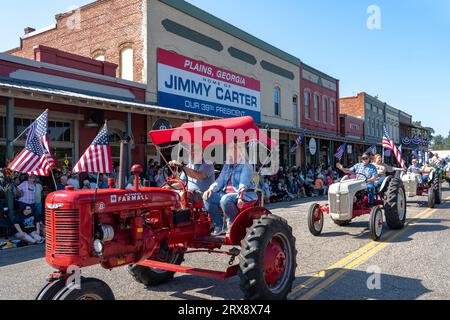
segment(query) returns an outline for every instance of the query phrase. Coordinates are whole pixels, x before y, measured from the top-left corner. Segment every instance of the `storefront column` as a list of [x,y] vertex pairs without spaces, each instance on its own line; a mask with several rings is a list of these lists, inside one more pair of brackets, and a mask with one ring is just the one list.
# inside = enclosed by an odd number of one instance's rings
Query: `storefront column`
[[75,120],[73,121],[73,125],[74,131],[73,129],[74,135],[74,146],[72,162],[72,166],[74,166],[74,165],[79,158],[80,139],[79,132],[80,121],[79,120]]
[[[14,155],[14,147],[12,143],[14,139],[14,98],[8,98],[6,110],[6,138],[7,142],[6,151],[6,160],[12,160]],[[10,218],[13,219],[14,215],[14,196],[12,190],[7,191],[7,200]]]
[[[126,167],[127,176],[126,174],[127,179],[127,181],[130,176],[130,172],[132,163],[132,144],[130,143],[126,145],[127,158],[126,156],[126,164],[125,169]],[[127,113],[126,128],[126,136],[129,137],[133,137],[132,132],[132,115],[131,113]],[[135,144],[135,141],[131,142]]]
[[292,167],[291,158],[291,136],[292,135],[288,134],[288,144],[287,148],[288,160],[288,168],[291,168]]

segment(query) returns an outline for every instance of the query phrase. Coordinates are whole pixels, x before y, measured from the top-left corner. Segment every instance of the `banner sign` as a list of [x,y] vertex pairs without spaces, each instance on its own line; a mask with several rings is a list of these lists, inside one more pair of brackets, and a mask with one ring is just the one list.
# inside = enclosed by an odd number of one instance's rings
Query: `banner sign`
[[260,122],[260,82],[255,79],[229,71],[162,49],[158,49],[158,100],[160,106],[225,118],[245,116],[252,116],[255,122]]
[[428,139],[424,139],[420,137],[415,136],[411,138],[407,137],[403,137],[401,138],[403,146],[404,145],[411,145],[409,144],[420,146],[427,146],[431,143],[430,142]]

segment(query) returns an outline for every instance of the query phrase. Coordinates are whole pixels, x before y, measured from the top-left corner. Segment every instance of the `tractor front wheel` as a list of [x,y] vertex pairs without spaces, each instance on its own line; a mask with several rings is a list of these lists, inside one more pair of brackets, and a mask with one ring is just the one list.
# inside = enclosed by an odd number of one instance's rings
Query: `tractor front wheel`
[[253,225],[247,229],[247,233],[245,237],[241,242],[241,251],[239,255],[239,265],[238,274],[241,280],[241,288],[244,294],[245,299],[250,300],[281,300],[286,299],[289,292],[291,291],[293,282],[295,278],[296,260],[297,251],[295,245],[295,238],[292,233],[292,229],[285,220],[277,216],[272,215],[268,215],[254,221]]
[[323,229],[324,221],[324,217],[323,213],[320,209],[320,205],[316,203],[317,204],[312,204],[309,209],[307,217],[308,223],[308,227],[311,234],[315,236],[319,236],[321,233]]
[[[167,271],[165,270],[155,269],[148,267],[137,265],[133,265],[128,267],[128,271],[137,282],[143,284],[148,287],[151,286],[156,286],[164,283],[169,281],[173,279],[175,272]],[[167,258],[162,261],[167,263],[179,265],[184,261],[184,253],[178,253],[170,252]]]
[[374,241],[378,241],[381,237],[383,229],[383,213],[380,207],[379,206],[372,208],[370,215],[369,224],[369,228],[372,240]]
[[65,287],[58,292],[53,298],[53,300],[115,300],[114,294],[109,286],[104,282],[98,279],[92,278],[87,278],[81,277],[79,288],[74,285]]
[[57,294],[57,293],[65,287],[65,280],[62,278],[55,280],[47,282],[47,283],[40,292],[37,296],[35,300],[40,300],[44,301],[53,300],[53,299]]

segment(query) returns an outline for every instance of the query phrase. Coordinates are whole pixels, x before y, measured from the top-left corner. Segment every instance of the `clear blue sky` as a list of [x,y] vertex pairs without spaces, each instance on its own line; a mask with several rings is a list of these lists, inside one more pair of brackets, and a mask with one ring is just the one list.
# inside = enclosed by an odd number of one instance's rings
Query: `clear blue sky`
[[[362,90],[377,96],[384,101],[413,115],[415,120],[421,120],[423,124],[434,128],[437,132],[446,136],[450,128],[450,0],[341,0],[282,0],[278,1],[256,0],[188,0],[193,4],[298,57],[307,63],[341,80],[341,96],[350,96]],[[86,0],[30,1],[3,2],[0,14],[0,52],[18,45],[25,26],[40,28],[54,23],[54,14],[66,11],[72,6],[82,5],[92,1]],[[370,5],[377,5],[381,10],[381,30],[369,30],[365,24],[369,16],[366,11]]]

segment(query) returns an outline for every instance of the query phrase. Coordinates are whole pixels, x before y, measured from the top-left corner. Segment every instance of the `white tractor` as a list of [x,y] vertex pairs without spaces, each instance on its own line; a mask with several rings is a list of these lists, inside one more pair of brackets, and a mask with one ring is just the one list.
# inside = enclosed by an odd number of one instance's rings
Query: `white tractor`
[[329,214],[334,223],[340,226],[346,226],[355,218],[364,215],[370,214],[369,226],[371,237],[374,241],[378,241],[381,237],[383,226],[383,211],[389,228],[394,229],[402,229],[405,223],[406,217],[406,201],[405,190],[402,181],[398,177],[388,176],[379,189],[375,191],[375,205],[370,207],[368,202],[367,179],[363,174],[358,174],[354,179],[346,175],[341,181],[330,186],[328,193],[328,204],[322,206],[316,203],[311,206],[308,215],[308,226],[311,233],[315,236],[319,236],[322,232],[324,220],[324,213]]

